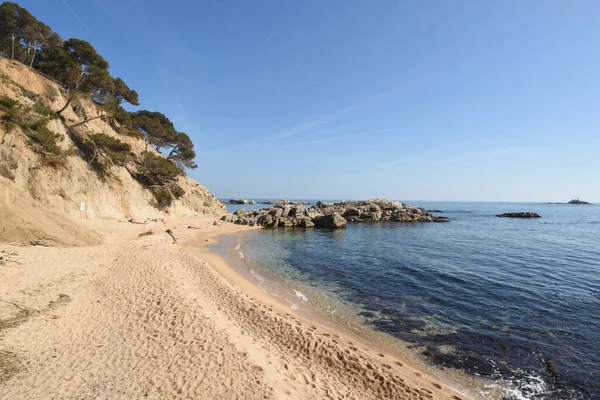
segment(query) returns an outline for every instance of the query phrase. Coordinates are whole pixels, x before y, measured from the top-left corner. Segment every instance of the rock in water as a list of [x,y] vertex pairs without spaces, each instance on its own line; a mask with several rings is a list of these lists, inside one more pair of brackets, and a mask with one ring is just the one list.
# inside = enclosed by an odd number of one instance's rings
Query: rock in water
[[568,204],[588,205],[592,204],[586,201],[581,200],[578,198],[576,199],[574,199],[568,202]]
[[253,200],[241,199],[231,199],[226,203],[229,204],[255,204],[257,203]]
[[524,219],[531,218],[542,218],[539,214],[531,212],[518,212],[516,213],[505,213],[496,215],[496,217],[515,218],[526,218]]
[[345,201],[337,203],[327,203],[319,202],[315,205],[307,209],[304,205],[278,204],[271,208],[263,208],[258,210],[246,211],[242,209],[222,217],[222,220],[244,225],[257,225],[270,228],[285,227],[292,227],[309,228],[315,226],[331,228],[344,228],[347,222],[376,222],[380,221],[413,222],[448,222],[449,218],[431,215],[422,208],[382,199],[374,199],[363,201]]
[[346,226],[347,222],[341,215],[337,213],[332,214],[319,216],[314,219],[314,223],[315,227],[330,228],[341,228]]

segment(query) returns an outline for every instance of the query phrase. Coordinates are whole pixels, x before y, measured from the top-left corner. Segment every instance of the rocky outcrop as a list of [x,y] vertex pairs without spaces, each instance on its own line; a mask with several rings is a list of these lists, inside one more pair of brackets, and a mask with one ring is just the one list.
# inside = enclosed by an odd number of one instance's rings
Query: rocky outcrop
[[349,222],[379,221],[418,222],[448,222],[448,218],[435,216],[427,212],[422,208],[401,203],[382,199],[350,202],[328,203],[319,202],[314,206],[309,209],[310,213],[326,215],[337,213],[343,217]]
[[252,200],[244,199],[230,199],[230,200],[225,203],[228,204],[257,204],[256,201]]
[[570,201],[569,200],[568,204],[585,205],[589,205],[592,203],[578,199],[574,199]]
[[238,224],[252,226],[259,225],[267,228],[288,227],[294,227],[309,228],[313,227],[330,228],[344,228],[347,222],[370,222],[385,221],[408,222],[449,222],[448,218],[431,215],[422,208],[381,199],[364,201],[331,203],[319,202],[308,209],[303,205],[277,205],[271,208],[265,208],[247,212],[243,208],[231,214],[224,215],[221,220]]
[[261,202],[261,204],[280,205],[310,205],[313,203],[309,202],[298,201],[282,200],[271,200],[267,201]]
[[496,215],[496,217],[515,218],[522,218],[526,219],[531,218],[542,218],[539,214],[531,212],[517,212],[515,213],[505,213]]

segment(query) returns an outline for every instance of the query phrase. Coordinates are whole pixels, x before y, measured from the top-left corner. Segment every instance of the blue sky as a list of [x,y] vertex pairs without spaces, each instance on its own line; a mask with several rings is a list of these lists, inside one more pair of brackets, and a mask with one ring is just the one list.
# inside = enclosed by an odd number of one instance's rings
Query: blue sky
[[111,65],[111,74],[121,77],[140,94],[141,108],[163,112],[195,141],[199,168],[189,173],[219,197],[352,199],[377,197],[412,200],[564,201],[576,197],[600,203],[600,23],[600,1],[482,1],[304,0],[200,1],[120,0],[29,0],[17,1],[65,38],[76,37],[90,41]]

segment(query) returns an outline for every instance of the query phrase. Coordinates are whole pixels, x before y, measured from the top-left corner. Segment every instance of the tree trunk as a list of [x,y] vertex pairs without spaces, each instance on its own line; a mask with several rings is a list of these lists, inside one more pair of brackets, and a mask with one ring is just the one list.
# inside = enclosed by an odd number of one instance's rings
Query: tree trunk
[[12,37],[12,47],[11,58],[14,59],[14,45],[15,37],[14,32],[13,30]]
[[176,152],[177,149],[178,151],[179,145],[179,144],[175,146],[169,153],[167,157],[167,159],[171,159],[172,155]]
[[31,57],[30,67],[33,68],[34,59],[35,59],[36,50],[36,46],[34,44],[33,50],[32,59]]
[[95,160],[98,155],[98,150],[96,147],[94,150],[94,155],[92,159],[88,162],[89,165]]
[[100,118],[108,116],[107,114],[101,114],[101,115],[93,117],[76,124],[69,127],[70,128],[74,128],[84,124],[90,121]]
[[27,43],[27,52],[25,56],[25,59],[23,60],[23,64],[27,65],[27,63],[31,49],[31,47],[30,43]]
[[76,84],[75,89],[79,89],[78,88],[81,82],[84,75],[84,71],[82,71],[80,76]]
[[73,100],[74,96],[70,96],[65,105],[58,111],[57,112],[58,115],[60,115],[68,106],[72,100]]

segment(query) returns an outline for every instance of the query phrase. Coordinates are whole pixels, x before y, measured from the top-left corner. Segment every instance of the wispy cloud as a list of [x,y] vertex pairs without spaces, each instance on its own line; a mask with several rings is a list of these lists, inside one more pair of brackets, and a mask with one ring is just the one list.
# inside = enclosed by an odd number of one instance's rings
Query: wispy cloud
[[83,21],[78,15],[65,0],[61,0],[64,5],[66,6],[79,22],[85,29],[94,39],[98,41],[99,40]]
[[383,93],[365,98],[356,104],[333,112],[324,116],[317,117],[299,126],[284,131],[271,137],[273,139],[281,139],[296,135],[316,128],[327,124],[336,120],[353,111],[355,111],[371,103],[388,95],[390,92]]
[[349,138],[363,136],[372,134],[372,132],[362,132],[364,133],[359,133],[348,135],[339,136],[331,137],[326,137],[316,138],[311,140],[307,140],[299,142],[290,143],[261,149],[261,151],[268,151],[276,149],[291,147],[304,146],[320,143],[346,139]]
[[323,117],[317,118],[313,120],[291,129],[289,129],[273,136],[273,138],[277,139],[281,139],[296,135],[313,129],[322,126],[340,118],[346,114],[359,108],[363,106],[363,103],[357,105],[339,110],[332,113]]
[[277,31],[275,30],[267,37],[266,42],[268,42],[276,35]]

